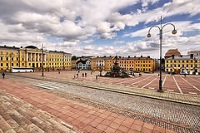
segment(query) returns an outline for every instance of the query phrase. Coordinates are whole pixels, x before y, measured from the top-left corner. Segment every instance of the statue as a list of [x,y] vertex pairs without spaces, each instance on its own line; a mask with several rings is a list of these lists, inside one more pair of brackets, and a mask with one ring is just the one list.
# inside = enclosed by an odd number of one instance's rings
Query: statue
[[120,68],[118,61],[118,57],[116,55],[115,60],[113,67],[112,66],[111,71],[106,73],[105,76],[106,77],[115,77],[113,78],[118,77],[123,77],[121,78],[129,77],[129,76],[125,71]]

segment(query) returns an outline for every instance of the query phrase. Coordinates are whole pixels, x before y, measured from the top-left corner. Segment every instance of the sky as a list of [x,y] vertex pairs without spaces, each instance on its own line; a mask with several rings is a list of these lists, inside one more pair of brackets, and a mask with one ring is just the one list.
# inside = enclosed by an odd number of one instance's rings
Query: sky
[[[43,43],[45,50],[52,50],[63,51],[78,56],[115,56],[115,55],[127,57],[128,56],[150,56],[153,58],[159,58],[160,43],[159,32],[159,28],[155,27],[150,30],[151,37],[147,39],[147,33],[152,26],[157,26],[161,28],[161,18],[162,16],[162,28],[163,32],[162,49],[162,57],[170,49],[178,49],[183,55],[192,50],[200,50],[200,0],[0,0],[0,46],[17,46],[17,47],[33,45],[41,49]],[[175,27],[177,31],[177,35],[171,33],[174,28],[171,24],[169,24],[163,27],[166,23],[172,23]]]

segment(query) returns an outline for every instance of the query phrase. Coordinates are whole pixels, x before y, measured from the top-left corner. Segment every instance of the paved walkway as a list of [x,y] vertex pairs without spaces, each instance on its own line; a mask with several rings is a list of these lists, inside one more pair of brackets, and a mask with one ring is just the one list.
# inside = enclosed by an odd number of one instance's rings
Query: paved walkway
[[[50,93],[46,90],[35,88],[17,83],[14,82],[8,79],[0,79],[0,85],[1,83],[0,92],[0,102],[4,107],[4,111],[1,111],[0,118],[0,132],[20,132],[20,129],[26,132],[54,132],[51,127],[51,123],[48,118],[44,118],[43,120],[37,119],[41,113],[37,113],[39,109],[43,113],[47,112],[55,117],[55,120],[58,125],[55,132],[70,132],[74,131],[79,132],[89,132],[98,133],[102,132],[113,133],[135,133],[139,132],[150,133],[171,133],[175,132],[150,124],[115,113],[100,109],[60,97],[54,94]],[[30,103],[33,107],[31,111],[27,107],[21,109],[23,113],[20,113],[20,110],[16,108],[12,111],[16,114],[13,117],[9,110],[9,106],[13,105],[17,105],[25,106],[25,102],[26,104]],[[24,120],[27,127],[29,128],[23,128]],[[29,119],[31,122],[25,120],[26,117],[30,117]],[[9,117],[13,118],[11,123],[10,121]],[[43,123],[40,121],[46,121],[47,119],[47,123]],[[36,111],[35,115],[30,115],[35,112],[32,110]],[[33,121],[38,124],[33,124],[32,120]],[[32,126],[36,128],[31,128]],[[30,130],[34,129],[36,130]]]
[[[128,94],[132,94],[137,95],[148,97],[165,100],[194,105],[200,106],[200,99],[199,95],[185,94],[178,93],[176,92],[164,91],[164,93],[159,93],[155,90],[150,88],[150,89],[144,89],[139,88],[136,86],[130,86],[131,81],[129,81],[134,79],[126,79],[126,81],[123,81],[123,79],[113,78],[98,77],[97,81],[94,77],[95,75],[94,73],[90,78],[89,76],[84,78],[80,77],[75,79],[72,78],[73,71],[69,71],[65,72],[60,73],[62,74],[57,74],[57,72],[53,72],[45,73],[45,77],[41,77],[41,73],[32,73],[27,75],[27,73],[17,73],[13,75],[28,77],[32,78],[41,79],[52,81],[54,81],[66,83],[72,83],[78,85],[95,88],[96,89],[101,89],[113,91],[120,92]],[[122,83],[127,81],[129,82],[127,86],[125,86],[121,84],[119,84],[120,80],[119,82],[120,79]],[[166,83],[164,84],[168,84],[169,88],[172,85],[171,82]],[[196,77],[195,75],[196,80],[200,79],[200,77]],[[110,82],[116,82],[117,79],[117,83],[110,84],[112,83]],[[137,80],[139,79],[138,77]],[[138,81],[139,82],[141,79]]]

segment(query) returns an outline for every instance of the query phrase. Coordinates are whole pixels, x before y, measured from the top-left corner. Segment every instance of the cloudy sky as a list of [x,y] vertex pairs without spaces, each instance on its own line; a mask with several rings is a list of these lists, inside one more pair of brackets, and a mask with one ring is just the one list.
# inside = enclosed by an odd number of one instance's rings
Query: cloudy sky
[[152,38],[147,38],[146,36],[150,27],[155,26],[160,26],[161,15],[163,19],[163,25],[170,22],[174,24],[177,30],[177,34],[172,34],[173,26],[168,25],[163,28],[163,56],[169,48],[177,48],[183,54],[187,54],[188,51],[193,50],[200,50],[200,0],[0,0],[0,45],[15,46],[21,46],[34,45],[41,49],[43,43],[47,50],[57,50],[72,53],[72,55],[81,56],[93,55],[96,56],[112,55],[129,56],[147,56],[149,55],[154,58],[159,58],[159,32],[158,28],[154,28],[151,30]]

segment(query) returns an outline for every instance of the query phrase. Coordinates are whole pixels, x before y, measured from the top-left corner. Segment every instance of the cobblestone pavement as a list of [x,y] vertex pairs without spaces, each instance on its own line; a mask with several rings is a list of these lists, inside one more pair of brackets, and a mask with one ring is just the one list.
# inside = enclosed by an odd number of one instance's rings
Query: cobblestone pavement
[[[20,129],[26,132],[54,132],[54,126],[55,128],[55,132],[63,132],[59,130],[64,130],[64,132],[73,132],[74,129],[77,132],[92,132],[97,133],[101,132],[114,133],[135,133],[139,132],[148,133],[152,132],[157,133],[171,133],[175,132],[166,128],[162,128],[156,125],[150,124],[137,119],[132,118],[127,116],[102,109],[97,108],[90,105],[81,103],[76,101],[67,99],[46,90],[31,86],[25,83],[28,81],[25,79],[21,80],[10,78],[7,75],[6,79],[0,79],[1,88],[0,89],[0,100],[2,108],[0,116],[1,120],[0,129],[4,132],[21,132]],[[20,125],[18,130],[17,125]],[[25,82],[20,82],[24,80]],[[13,108],[13,112],[11,111]],[[61,122],[61,120],[65,122]],[[72,127],[68,125],[74,126]],[[47,114],[50,113],[51,115]]]
[[[194,106],[190,105],[171,102],[167,101],[163,101],[141,97],[130,95],[100,90],[77,86],[64,84],[58,82],[40,81],[33,79],[28,79],[24,80],[24,79],[18,80],[21,82],[28,82],[29,84],[33,84],[40,87],[53,90],[59,90],[75,95],[80,98],[80,97],[92,100],[98,102],[106,104],[110,106],[113,106],[124,109],[126,110],[120,110],[118,111],[124,114],[127,114],[127,111],[130,117],[139,118],[139,119],[152,124],[156,124],[160,126],[164,125],[164,127],[169,127],[167,128],[173,129],[179,132],[196,132],[200,129],[199,124],[200,118],[199,113],[200,107],[198,106]],[[161,119],[165,122],[161,122],[156,119]],[[141,115],[136,115],[135,117],[135,113],[136,113],[143,114]],[[151,117],[155,118],[154,120],[148,118]],[[196,131],[191,128],[196,128],[197,130]],[[130,112],[134,112],[134,113],[130,113]]]

